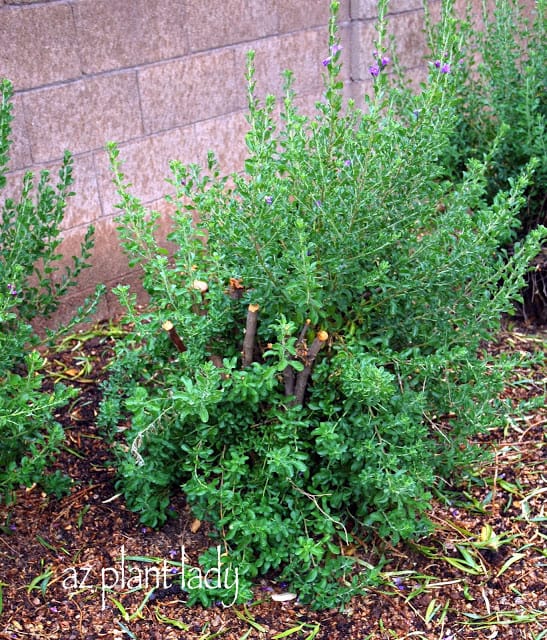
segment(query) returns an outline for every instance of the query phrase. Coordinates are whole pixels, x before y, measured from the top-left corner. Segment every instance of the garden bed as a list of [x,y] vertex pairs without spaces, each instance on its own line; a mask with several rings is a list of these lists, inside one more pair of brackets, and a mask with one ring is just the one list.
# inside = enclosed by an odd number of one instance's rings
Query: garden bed
[[[430,516],[437,528],[432,535],[413,544],[389,545],[378,539],[366,539],[367,531],[343,552],[353,555],[365,569],[385,558],[374,584],[342,610],[314,611],[286,595],[286,587],[273,574],[256,582],[252,599],[244,606],[187,607],[184,593],[169,572],[183,560],[194,566],[199,555],[210,545],[208,524],[192,519],[181,494],[171,504],[172,517],[159,531],[144,527],[116,493],[110,446],[96,426],[101,380],[105,377],[112,352],[114,327],[104,325],[69,338],[47,354],[47,384],[61,380],[80,389],[79,396],[56,416],[66,431],[66,441],[55,465],[74,480],[70,495],[57,500],[36,488],[18,491],[15,505],[0,507],[0,564],[1,600],[0,633],[1,637],[48,639],[149,638],[167,640],[172,638],[236,640],[246,638],[371,639],[403,638],[452,639],[490,638],[538,640],[547,621],[547,582],[545,572],[545,478],[544,439],[547,410],[539,405],[545,394],[546,364],[516,371],[505,393],[516,406],[523,401],[536,399],[535,407],[512,419],[506,429],[487,432],[483,442],[495,455],[465,486],[450,488],[451,502],[434,500]],[[522,354],[545,351],[547,332],[514,325],[505,329],[490,349]]]

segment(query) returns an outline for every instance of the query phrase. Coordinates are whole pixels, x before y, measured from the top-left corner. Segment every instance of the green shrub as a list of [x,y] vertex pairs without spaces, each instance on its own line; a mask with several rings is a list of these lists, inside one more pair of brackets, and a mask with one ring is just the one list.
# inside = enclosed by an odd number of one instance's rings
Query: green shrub
[[[482,159],[489,151],[502,128],[504,133],[491,158],[487,171],[489,198],[493,199],[498,192],[509,187],[510,182],[532,158],[537,158],[539,162],[526,193],[527,201],[521,212],[522,234],[546,221],[545,194],[547,183],[547,158],[546,135],[547,101],[545,89],[547,85],[547,44],[544,0],[540,0],[527,8],[518,0],[496,0],[494,9],[484,6],[480,18],[483,28],[479,28],[478,18],[470,13],[466,19],[456,19],[452,3],[444,3],[447,19],[456,20],[460,31],[465,37],[465,44],[459,49],[463,65],[461,82],[458,87],[456,106],[458,125],[452,137],[452,163],[454,171],[461,172],[470,157]],[[438,27],[429,29],[431,46],[440,56],[444,46],[444,30],[442,21]]]
[[503,419],[504,407],[496,399],[511,362],[490,359],[482,344],[498,330],[501,313],[509,310],[544,230],[535,230],[507,261],[498,253],[517,219],[533,169],[532,163],[488,203],[488,167],[496,148],[484,160],[471,159],[462,180],[449,180],[443,159],[455,135],[460,74],[452,57],[445,60],[455,71],[433,65],[426,86],[415,96],[386,85],[385,20],[380,19],[377,60],[371,65],[376,91],[361,110],[352,103],[343,107],[335,10],[330,26],[329,57],[325,59],[325,96],[310,119],[296,110],[289,72],[278,121],[276,100],[270,95],[261,106],[254,95],[253,55],[248,58],[249,128],[244,175],[222,176],[212,153],[206,169],[172,162],[174,255],[168,256],[155,239],[158,213],[148,211],[129,191],[115,145],[110,145],[111,161],[120,200],[119,234],[131,264],[143,266],[143,285],[150,296],[150,306],[140,314],[128,286],[115,290],[134,329],[119,345],[101,414],[102,426],[127,425],[125,446],[118,448],[118,487],[145,524],[158,527],[167,517],[171,494],[181,489],[196,518],[214,523],[217,538],[246,581],[272,570],[317,607],[338,605],[368,578],[344,551],[354,538],[373,532],[394,542],[423,535],[431,526],[427,516],[433,487],[466,472],[482,455],[473,442],[476,435]]
[[[58,384],[50,393],[42,393],[43,376],[40,372],[44,360],[35,349],[37,338],[28,322],[37,317],[47,317],[58,308],[62,297],[75,282],[90,255],[93,229],[89,229],[81,245],[81,253],[59,278],[53,278],[58,270],[56,263],[59,259],[60,229],[72,183],[72,158],[66,153],[59,174],[57,187],[51,186],[48,171],[43,171],[37,184],[30,172],[24,176],[20,197],[16,200],[9,198],[2,204],[0,222],[0,434],[2,441],[0,452],[0,493],[8,498],[15,487],[40,482],[48,490],[58,493],[67,488],[67,480],[56,473],[49,473],[52,460],[63,438],[62,428],[53,418],[55,410],[64,405],[75,392]],[[0,81],[0,189],[5,187],[10,145],[12,85],[5,79]]]
[[[456,18],[452,3],[444,3],[445,19],[455,21],[463,38],[463,45],[460,49],[463,75],[457,93],[456,110],[458,121],[446,161],[454,175],[459,175],[470,157],[482,159],[499,136],[499,142],[487,168],[488,196],[491,202],[499,190],[509,188],[510,182],[532,158],[537,158],[538,165],[525,192],[526,197],[519,214],[520,227],[514,230],[507,245],[510,252],[514,240],[519,240],[536,226],[547,224],[547,149],[546,145],[547,99],[547,48],[545,0],[525,4],[518,0],[496,0],[494,8],[484,2],[482,15],[478,16],[469,11],[466,19]],[[522,303],[518,305],[525,317],[529,316],[540,322],[547,322],[547,248],[544,244],[542,253],[533,261],[534,268],[527,274]],[[442,21],[439,26],[429,28],[431,46],[440,57],[445,48],[445,29]]]

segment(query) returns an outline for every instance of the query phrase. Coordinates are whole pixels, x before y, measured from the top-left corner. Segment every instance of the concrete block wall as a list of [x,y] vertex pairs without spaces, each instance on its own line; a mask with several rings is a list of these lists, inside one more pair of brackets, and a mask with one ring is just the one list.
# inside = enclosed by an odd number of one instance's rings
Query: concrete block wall
[[[203,163],[209,148],[218,154],[223,172],[237,171],[243,167],[246,99],[245,60],[248,49],[255,49],[258,96],[281,93],[281,70],[293,69],[298,100],[309,111],[322,93],[322,61],[326,56],[330,0],[0,0],[0,77],[7,77],[14,83],[14,116],[8,193],[17,193],[24,171],[57,170],[65,148],[74,153],[75,196],[70,202],[64,224],[64,252],[70,256],[89,224],[96,226],[96,244],[92,268],[83,273],[78,291],[67,302],[57,321],[69,316],[76,303],[100,281],[110,286],[132,277],[117,243],[115,230],[116,198],[109,171],[105,143],[112,139],[119,144],[127,178],[134,186],[134,193],[152,208],[162,208],[170,159]],[[377,13],[375,0],[340,0],[339,20],[343,45],[343,71],[348,96],[357,97],[370,90],[373,82],[368,72],[376,35],[374,24]],[[401,62],[408,68],[423,68],[424,45],[422,0],[391,0],[391,27],[399,42]],[[112,296],[105,298],[99,315],[108,316],[115,311]]]

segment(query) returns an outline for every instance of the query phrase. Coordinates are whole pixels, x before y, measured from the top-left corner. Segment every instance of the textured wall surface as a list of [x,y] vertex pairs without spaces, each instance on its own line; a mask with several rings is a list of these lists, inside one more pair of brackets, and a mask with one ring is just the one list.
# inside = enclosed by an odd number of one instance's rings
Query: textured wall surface
[[[322,93],[322,60],[326,57],[329,0],[0,0],[0,77],[9,77],[15,88],[11,161],[7,193],[17,193],[23,172],[49,169],[55,173],[66,148],[74,154],[75,190],[64,224],[64,251],[69,255],[91,222],[97,230],[93,266],[82,275],[81,290],[66,303],[67,316],[74,303],[101,281],[111,286],[129,277],[127,264],[118,247],[115,234],[116,196],[110,178],[105,143],[112,139],[119,144],[126,174],[136,194],[152,207],[161,207],[163,195],[167,192],[168,162],[176,157],[184,162],[203,162],[209,149],[216,151],[224,173],[241,169],[244,153],[246,91],[244,77],[246,52],[255,49],[258,96],[281,91],[281,70],[292,68],[300,104],[309,110]],[[376,7],[375,0],[341,0],[339,19],[343,45],[343,69],[348,95],[358,98],[372,86],[368,69],[374,48]],[[405,67],[421,69],[425,50],[421,0],[391,0],[391,28],[398,38],[400,60]],[[113,312],[112,297],[104,299],[101,315]]]

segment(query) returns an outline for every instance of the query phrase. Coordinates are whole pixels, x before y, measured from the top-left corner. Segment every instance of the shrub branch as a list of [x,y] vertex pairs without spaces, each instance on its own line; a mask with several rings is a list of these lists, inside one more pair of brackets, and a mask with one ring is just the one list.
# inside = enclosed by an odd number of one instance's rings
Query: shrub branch
[[319,352],[328,340],[328,333],[325,331],[319,331],[312,344],[310,347],[305,359],[305,366],[298,374],[296,378],[295,389],[295,398],[293,404],[296,405],[303,405],[304,397],[308,382],[314,362]]
[[245,334],[242,352],[243,355],[242,360],[242,367],[248,367],[252,363],[257,326],[257,320],[259,304],[249,304],[246,323]]
[[168,320],[162,324],[163,331],[164,329],[167,333],[171,341],[175,346],[179,352],[186,352],[186,347],[177,332],[172,322]]

